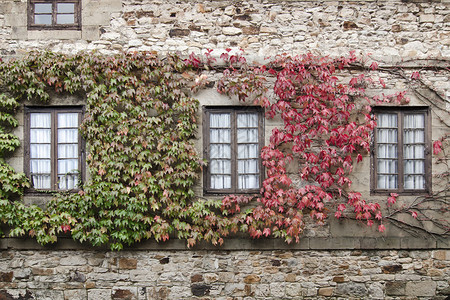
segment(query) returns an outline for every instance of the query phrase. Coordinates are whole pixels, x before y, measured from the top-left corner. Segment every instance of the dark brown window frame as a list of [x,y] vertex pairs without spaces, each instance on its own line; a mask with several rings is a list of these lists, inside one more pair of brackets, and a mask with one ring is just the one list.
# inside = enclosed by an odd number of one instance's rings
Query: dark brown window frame
[[[397,134],[398,148],[398,185],[398,189],[381,189],[377,188],[377,180],[378,176],[377,151],[378,147],[377,142],[377,136],[376,132],[377,128],[374,129],[371,153],[371,195],[388,195],[391,193],[396,193],[400,195],[427,195],[431,193],[432,187],[432,182],[431,139],[432,132],[431,131],[431,111],[429,107],[418,106],[414,107],[398,107],[389,106],[385,107],[373,107],[373,114],[384,113],[396,113],[398,116],[398,130]],[[404,181],[403,136],[403,120],[404,116],[412,113],[424,113],[425,117],[425,135],[424,139],[425,145],[424,153],[425,159],[425,175],[425,189],[404,189]]]
[[208,165],[204,168],[203,179],[203,188],[204,194],[212,195],[235,194],[255,194],[260,192],[263,180],[264,171],[260,155],[258,164],[259,170],[259,188],[255,189],[238,189],[237,162],[237,148],[236,131],[237,133],[236,117],[237,113],[243,113],[247,112],[258,113],[258,137],[259,153],[264,145],[264,118],[263,109],[259,107],[245,106],[207,106],[203,108],[203,138],[204,158],[209,162],[210,138],[209,113],[231,113],[232,116],[231,121],[231,151],[232,155],[231,160],[231,189],[214,189],[210,188],[211,184],[211,173]]
[[[81,0],[28,0],[28,22],[27,20],[29,30],[81,30]],[[74,24],[56,24],[56,9],[58,3],[75,3],[74,16]],[[34,9],[34,3],[48,3],[52,4],[52,24],[48,25],[42,24],[35,24],[34,20],[35,16]]]
[[[47,107],[37,106],[24,106],[24,122],[25,126],[24,141],[24,169],[25,173],[32,184],[30,165],[30,113],[51,113],[51,158],[50,156],[51,164],[51,184],[52,188],[48,189],[36,189],[33,187],[27,189],[27,193],[38,193],[41,191],[52,191],[56,192],[67,191],[77,191],[80,189],[78,188],[70,190],[66,189],[59,189],[58,186],[57,157],[57,149],[58,144],[57,139],[57,130],[56,113],[78,113],[78,125],[80,125],[84,114],[84,106],[51,106]],[[78,163],[79,179],[78,186],[82,185],[85,179],[86,170],[85,169],[85,142],[79,133],[78,135]]]

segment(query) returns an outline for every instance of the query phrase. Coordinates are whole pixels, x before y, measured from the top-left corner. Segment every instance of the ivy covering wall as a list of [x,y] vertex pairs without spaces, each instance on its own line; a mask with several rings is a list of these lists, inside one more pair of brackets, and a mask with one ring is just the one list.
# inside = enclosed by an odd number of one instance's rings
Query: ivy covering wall
[[[133,53],[109,57],[88,53],[69,56],[46,52],[0,63],[0,219],[10,236],[32,236],[41,244],[54,243],[59,235],[71,235],[73,239],[96,246],[108,244],[113,250],[150,238],[163,241],[173,237],[186,240],[189,246],[203,239],[221,245],[225,236],[238,231],[249,233],[251,237],[271,236],[283,238],[288,242],[300,239],[304,226],[303,216],[306,212],[319,222],[323,222],[328,214],[324,203],[332,202],[336,209],[335,217],[342,217],[347,210],[371,227],[377,221],[379,231],[385,230],[379,204],[371,203],[352,190],[349,176],[353,167],[370,148],[370,134],[376,124],[370,113],[370,101],[365,95],[364,85],[369,81],[362,75],[351,80],[349,84],[340,83],[334,74],[357,61],[354,56],[332,60],[308,55],[298,58],[278,57],[265,66],[250,67],[242,56],[225,53],[221,56],[222,67],[218,68],[209,52],[202,58],[192,55],[186,60],[172,54],[161,59],[149,53]],[[192,145],[197,129],[198,101],[190,95],[206,82],[203,71],[212,68],[224,73],[218,84],[220,92],[236,95],[243,101],[250,97],[258,104],[266,108],[267,117],[282,116],[284,128],[275,130],[261,157],[267,170],[261,194],[249,197],[228,195],[222,200],[209,200],[197,197],[193,189],[205,163]],[[5,159],[20,146],[19,139],[11,133],[18,124],[15,114],[24,101],[39,105],[47,104],[54,93],[74,95],[86,100],[85,113],[80,131],[87,145],[87,162],[90,179],[76,192],[56,193],[45,209],[24,205],[21,199],[30,184],[25,175],[14,171]],[[300,171],[301,178],[312,184],[302,188],[295,187],[286,172],[286,166],[295,156],[305,162]],[[268,75],[276,78],[274,89],[276,96],[273,100],[266,97]],[[375,101],[404,101],[404,92],[391,97],[383,97]],[[443,139],[436,144],[436,154],[441,151]],[[362,99],[369,102],[363,106],[355,104]],[[397,195],[390,195],[389,202],[395,202]],[[362,112],[361,118],[355,119],[351,116]],[[251,200],[257,204],[245,207]],[[416,211],[414,218],[422,216]]]

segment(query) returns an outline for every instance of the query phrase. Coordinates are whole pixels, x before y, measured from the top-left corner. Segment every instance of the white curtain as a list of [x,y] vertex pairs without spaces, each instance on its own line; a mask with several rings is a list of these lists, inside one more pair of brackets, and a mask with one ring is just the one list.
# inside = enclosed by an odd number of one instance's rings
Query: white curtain
[[210,159],[211,189],[231,189],[231,113],[210,113]]
[[78,181],[78,113],[58,113],[57,116],[58,127],[57,134],[57,154],[57,161],[58,183],[59,189],[72,189],[77,187]]
[[425,114],[406,114],[404,117],[404,133],[403,137],[404,141],[404,185],[405,189],[425,189]]
[[388,114],[384,113],[378,115],[377,130],[377,188],[382,189],[398,189],[398,143],[397,139],[398,133],[398,121],[397,114]]
[[258,114],[254,113],[239,113],[237,116],[237,147],[238,153],[237,157],[238,161],[237,163],[238,167],[238,189],[255,189],[259,188],[259,152],[258,119]]
[[47,189],[51,188],[51,134],[51,113],[30,113],[30,170],[33,187],[39,189]]

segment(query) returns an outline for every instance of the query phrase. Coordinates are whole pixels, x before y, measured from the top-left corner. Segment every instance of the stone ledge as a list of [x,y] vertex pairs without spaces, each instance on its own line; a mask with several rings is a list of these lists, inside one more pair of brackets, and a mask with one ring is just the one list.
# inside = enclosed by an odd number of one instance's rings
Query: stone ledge
[[[363,238],[342,237],[338,238],[302,238],[299,243],[288,244],[280,239],[262,239],[256,240],[241,238],[225,239],[223,246],[215,246],[206,242],[201,242],[191,248],[188,248],[185,241],[175,239],[160,243],[153,240],[149,240],[129,246],[124,247],[124,250],[158,250],[181,251],[199,250],[222,251],[247,250],[331,250],[414,250],[426,249],[428,250],[445,249],[450,249],[450,243],[433,239],[407,237],[397,238],[393,237],[385,238]],[[109,250],[108,246],[98,247],[93,247],[87,244],[83,244],[68,238],[59,238],[58,242],[54,244],[42,246],[37,243],[34,239],[14,238],[4,238],[0,240],[0,250],[12,249],[19,250]]]

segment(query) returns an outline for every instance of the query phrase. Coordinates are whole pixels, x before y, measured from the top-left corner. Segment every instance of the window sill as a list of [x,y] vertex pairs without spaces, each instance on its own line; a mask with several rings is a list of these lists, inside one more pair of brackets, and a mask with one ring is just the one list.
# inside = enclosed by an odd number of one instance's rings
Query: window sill
[[65,40],[80,39],[82,38],[82,34],[81,30],[62,30],[50,29],[30,30],[29,28],[28,33],[28,39],[35,40],[49,40],[58,39]]

